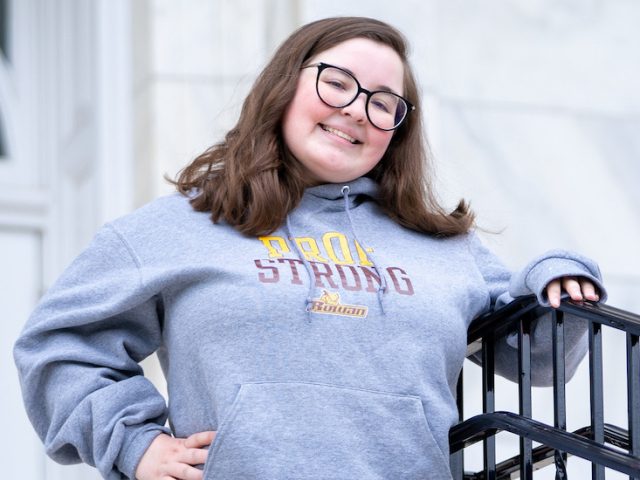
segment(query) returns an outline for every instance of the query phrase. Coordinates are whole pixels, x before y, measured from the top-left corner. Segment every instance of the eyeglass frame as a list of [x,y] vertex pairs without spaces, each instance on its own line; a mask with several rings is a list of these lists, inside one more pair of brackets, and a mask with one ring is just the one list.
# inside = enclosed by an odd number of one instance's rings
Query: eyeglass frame
[[[316,79],[316,92],[320,100],[326,105],[332,108],[344,108],[354,103],[362,92],[366,95],[365,111],[368,121],[376,128],[383,131],[392,131],[398,129],[406,120],[410,112],[417,108],[405,98],[393,92],[386,90],[375,90],[373,91],[363,88],[356,77],[350,72],[343,68],[322,62],[312,64],[301,67],[302,69],[318,67]],[[322,72],[328,68],[334,68],[346,74],[354,80],[358,89],[353,99],[344,105],[340,106],[335,106],[328,103],[321,97],[319,90],[319,79]],[[395,127],[388,129],[382,128],[376,125],[371,119],[369,113],[369,105],[371,97],[377,93],[384,93],[393,95],[404,101],[407,106],[407,110],[401,121]]]

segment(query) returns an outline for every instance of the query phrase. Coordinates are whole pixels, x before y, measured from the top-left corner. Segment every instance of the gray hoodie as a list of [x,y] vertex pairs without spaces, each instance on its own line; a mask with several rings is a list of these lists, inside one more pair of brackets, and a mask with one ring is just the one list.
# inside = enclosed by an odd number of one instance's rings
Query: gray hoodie
[[[535,293],[544,302],[543,288],[549,281],[563,275],[583,275],[594,281],[605,297],[597,265],[585,258],[563,251],[552,251],[534,260],[520,273],[513,276],[473,233],[442,239],[407,230],[388,218],[375,203],[377,185],[363,177],[346,185],[325,185],[308,189],[300,205],[290,213],[286,223],[269,237],[247,238],[225,223],[212,224],[208,214],[193,211],[187,198],[177,194],[161,198],[133,213],[104,226],[87,249],[68,268],[39,303],[14,348],[27,411],[50,456],[63,464],[82,461],[96,466],[106,479],[132,478],[140,458],[156,435],[164,431],[183,438],[197,431],[217,430],[204,471],[204,479],[449,479],[448,432],[457,419],[454,393],[466,349],[466,329],[473,318],[522,294]],[[534,383],[548,382],[548,331],[539,323],[533,330]],[[144,376],[138,362],[157,351],[168,382],[169,405]],[[569,374],[585,353],[584,325],[567,323]],[[504,341],[498,351],[498,370],[509,377],[514,374],[509,342]]]

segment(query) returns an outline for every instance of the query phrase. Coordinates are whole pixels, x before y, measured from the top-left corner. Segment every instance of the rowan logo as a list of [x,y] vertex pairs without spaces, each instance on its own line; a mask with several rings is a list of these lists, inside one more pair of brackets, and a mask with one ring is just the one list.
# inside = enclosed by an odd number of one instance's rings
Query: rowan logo
[[315,313],[337,315],[351,317],[366,318],[368,311],[368,307],[359,305],[349,305],[340,303],[340,296],[338,292],[330,293],[323,289],[323,295],[318,299],[313,299],[307,310]]

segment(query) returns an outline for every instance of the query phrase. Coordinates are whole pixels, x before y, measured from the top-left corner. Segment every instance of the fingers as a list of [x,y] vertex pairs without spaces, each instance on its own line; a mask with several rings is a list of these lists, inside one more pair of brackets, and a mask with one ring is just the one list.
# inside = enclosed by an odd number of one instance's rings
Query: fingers
[[206,431],[202,432],[198,432],[191,435],[185,439],[185,446],[188,448],[199,448],[210,445],[213,441],[215,437],[216,433],[215,431]]
[[169,478],[181,480],[203,480],[203,471],[190,465],[182,463],[172,463],[166,466],[166,474]]
[[198,465],[203,464],[206,462],[208,451],[204,449],[196,448],[185,448],[181,450],[177,458],[180,463],[191,465]]
[[143,455],[136,471],[136,479],[141,480],[202,480],[203,476],[202,471],[194,466],[204,464],[207,459],[208,451],[205,447],[209,446],[215,437],[216,432],[210,431],[196,433],[185,439],[176,438],[163,434],[157,436]]
[[562,286],[564,290],[568,293],[571,299],[578,302],[584,300],[580,283],[573,277],[563,277],[562,280]]
[[549,302],[552,307],[556,308],[560,306],[562,292],[566,292],[573,301],[580,302],[584,300],[599,301],[599,296],[592,281],[586,278],[566,277],[551,281],[547,286],[546,291]]
[[585,278],[578,279],[579,280],[584,297],[588,300],[597,302],[600,299],[595,286],[592,282]]
[[560,304],[561,294],[561,284],[560,280],[552,280],[547,286],[547,296],[550,304],[553,308],[557,308]]

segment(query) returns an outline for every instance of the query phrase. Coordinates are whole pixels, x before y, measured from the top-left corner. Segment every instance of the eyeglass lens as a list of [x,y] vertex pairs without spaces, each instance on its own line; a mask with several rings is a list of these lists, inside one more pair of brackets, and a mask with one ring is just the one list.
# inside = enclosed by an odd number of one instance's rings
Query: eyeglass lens
[[[331,106],[338,108],[348,105],[355,99],[359,92],[358,84],[355,78],[347,72],[333,67],[326,67],[320,73],[317,80],[317,91],[322,101]],[[386,130],[394,129],[404,120],[408,110],[408,106],[402,98],[392,93],[384,92],[375,92],[369,99],[366,106],[368,118],[374,126]]]

